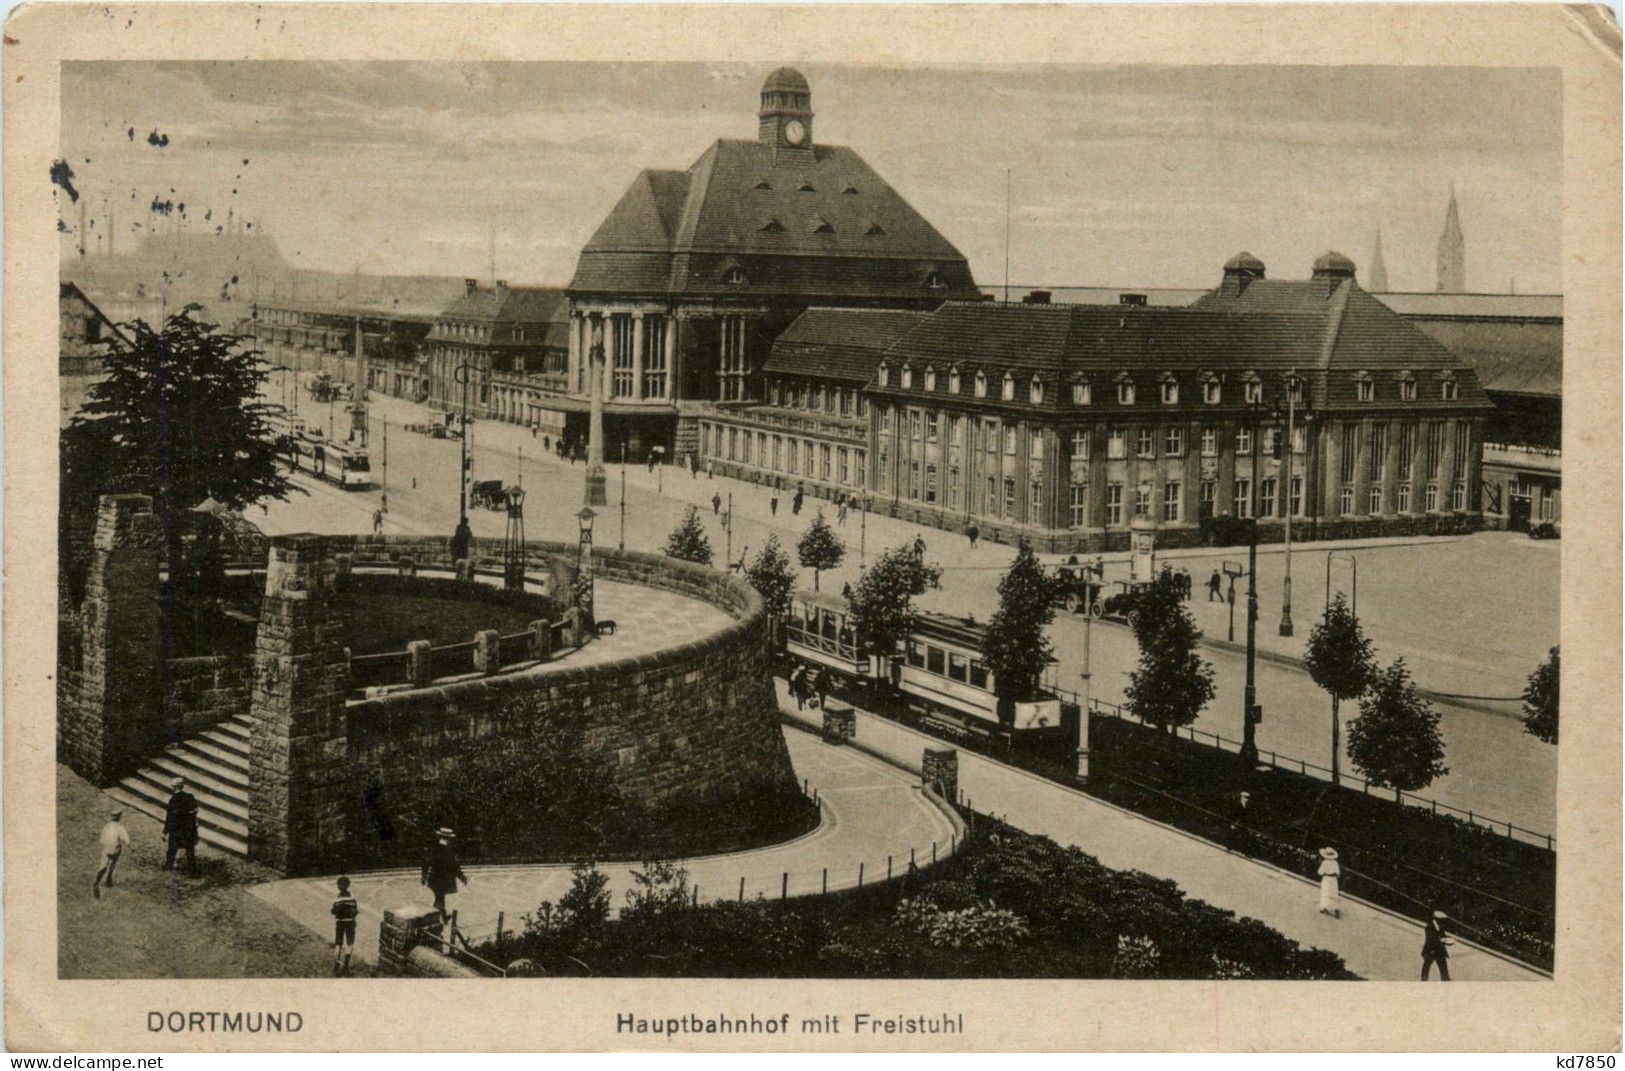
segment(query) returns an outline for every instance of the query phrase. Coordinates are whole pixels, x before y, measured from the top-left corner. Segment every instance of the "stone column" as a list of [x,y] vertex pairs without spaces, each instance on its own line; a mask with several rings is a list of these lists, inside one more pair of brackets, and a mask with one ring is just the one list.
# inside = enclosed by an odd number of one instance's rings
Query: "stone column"
[[1372,429],[1372,422],[1367,419],[1359,421],[1357,428],[1356,456],[1354,470],[1354,513],[1361,517],[1367,516]]
[[135,769],[168,740],[160,688],[159,532],[150,497],[130,494],[100,497],[84,603],[79,695],[62,695],[58,712],[58,740],[60,753],[70,767],[97,785],[107,785]]
[[632,352],[633,372],[633,385],[630,397],[634,399],[641,399],[645,397],[644,380],[644,365],[645,329],[643,312],[639,311],[633,313],[632,325],[633,333]]
[[586,464],[585,505],[590,506],[607,506],[606,477],[604,458],[603,406],[604,402],[606,352],[613,343],[613,319],[607,313],[601,316],[598,340],[591,345],[587,356],[590,406],[589,415],[589,437]]
[[1238,461],[1236,454],[1236,438],[1237,426],[1235,422],[1227,420],[1215,423],[1218,455],[1217,459],[1213,513],[1215,517],[1227,517],[1234,515],[1234,482],[1237,477]]
[[1185,453],[1182,478],[1183,484],[1180,506],[1180,524],[1194,529],[1198,526],[1200,509],[1201,457],[1201,421],[1192,421],[1185,426]]
[[1467,488],[1466,507],[1469,512],[1478,513],[1482,511],[1482,482],[1481,469],[1483,426],[1484,422],[1480,419],[1470,422],[1467,443],[1465,477]]
[[1459,420],[1452,418],[1442,422],[1443,432],[1441,467],[1438,481],[1439,491],[1439,513],[1452,512],[1453,490],[1457,481],[1456,472],[1456,430]]
[[255,680],[250,705],[251,737],[248,847],[250,858],[286,873],[302,872],[335,855],[346,835],[346,725],[343,711],[349,673],[343,643],[343,613],[337,590],[337,573],[326,538],[302,534],[277,537],[272,541],[255,649]]
[[568,336],[567,383],[571,391],[579,390],[580,380],[580,356],[581,352],[580,335],[581,314],[573,310],[570,315]]
[[663,321],[663,337],[665,373],[665,387],[661,398],[670,399],[677,397],[676,387],[678,371],[677,364],[678,356],[677,341],[678,321],[675,314],[668,314]]
[[1086,527],[1102,531],[1105,527],[1105,504],[1107,477],[1107,434],[1104,425],[1093,424],[1086,430],[1089,437],[1088,486],[1088,497],[1085,521]]
[[1383,426],[1385,427],[1385,446],[1382,468],[1383,491],[1382,510],[1385,514],[1397,514],[1398,460],[1399,455],[1398,444],[1400,433],[1400,423],[1393,421],[1386,421]]
[[443,922],[440,914],[431,906],[413,906],[385,910],[380,930],[378,949],[377,974],[384,977],[405,977],[407,960],[412,949],[439,936]]
[[1342,484],[1342,424],[1334,420],[1325,422],[1322,428],[1324,464],[1322,468],[1323,511],[1322,516],[1329,521],[1334,522],[1341,518],[1340,495]]

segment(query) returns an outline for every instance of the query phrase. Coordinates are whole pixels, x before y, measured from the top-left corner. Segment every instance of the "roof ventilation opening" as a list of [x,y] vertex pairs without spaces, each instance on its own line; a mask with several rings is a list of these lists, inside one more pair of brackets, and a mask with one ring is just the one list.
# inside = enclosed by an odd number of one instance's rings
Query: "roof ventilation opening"
[[1148,303],[1148,298],[1146,294],[1140,293],[1121,293],[1119,296],[1119,304],[1123,306],[1134,307],[1145,307]]
[[798,187],[798,192],[816,192],[815,187],[808,182],[804,180]]
[[866,236],[872,237],[885,236],[887,233],[883,226],[875,222],[869,226],[865,232]]
[[771,191],[773,188],[770,182],[764,179],[755,184],[754,189],[765,191]]
[[845,195],[857,195],[859,192],[855,186],[849,184],[841,191]]
[[814,229],[814,233],[825,234],[835,234],[835,227],[826,220],[820,220]]
[[771,218],[764,223],[760,229],[762,232],[771,233],[779,233],[785,230],[784,226],[775,218]]
[[1045,290],[1033,290],[1022,298],[1022,303],[1032,305],[1047,305],[1051,303],[1052,297],[1052,292]]

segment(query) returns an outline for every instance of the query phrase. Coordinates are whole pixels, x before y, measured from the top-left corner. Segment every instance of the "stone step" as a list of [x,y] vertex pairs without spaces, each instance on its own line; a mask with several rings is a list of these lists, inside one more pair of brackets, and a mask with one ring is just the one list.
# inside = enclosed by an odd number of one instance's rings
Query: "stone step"
[[220,763],[199,750],[191,740],[166,747],[165,752],[151,759],[150,765],[176,776],[185,777],[190,783],[209,788],[230,799],[240,799],[246,804],[249,788],[248,771]]
[[251,741],[251,724],[245,715],[238,715],[230,718],[216,726],[214,731],[224,735],[242,740],[245,746]]
[[195,751],[208,757],[211,761],[240,772],[245,782],[250,768],[249,752],[240,739],[212,731],[186,741],[187,745]]
[[[154,790],[150,783],[132,777],[105,790],[109,797],[132,809],[149,816],[162,823],[166,814],[168,794],[167,789]],[[247,825],[240,825],[234,829],[224,828],[225,823],[216,823],[206,819],[200,800],[199,842],[240,857],[247,857]]]
[[[228,833],[241,837],[247,837],[248,809],[246,799],[233,799],[223,796],[198,782],[188,782],[198,800],[200,825],[207,823]],[[173,774],[150,766],[124,779],[120,784],[149,798],[166,808],[171,793],[170,784]]]

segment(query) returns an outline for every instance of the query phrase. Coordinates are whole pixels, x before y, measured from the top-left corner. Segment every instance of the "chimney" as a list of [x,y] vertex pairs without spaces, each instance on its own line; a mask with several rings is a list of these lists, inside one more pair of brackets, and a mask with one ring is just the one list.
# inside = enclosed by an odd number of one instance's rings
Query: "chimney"
[[471,295],[475,293],[477,289],[477,279],[473,278],[464,278],[465,295]]
[[1148,303],[1148,298],[1146,294],[1140,293],[1120,293],[1119,298],[1119,304],[1123,306],[1134,307],[1145,307]]
[[508,288],[508,284],[506,280],[496,280],[494,285],[496,293],[500,297],[506,295]]

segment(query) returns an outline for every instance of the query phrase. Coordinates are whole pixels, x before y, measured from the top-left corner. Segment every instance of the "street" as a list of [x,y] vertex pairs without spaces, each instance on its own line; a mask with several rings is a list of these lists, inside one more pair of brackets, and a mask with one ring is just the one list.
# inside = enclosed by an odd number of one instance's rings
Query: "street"
[[[1505,532],[1477,536],[1341,549],[1357,558],[1359,613],[1382,662],[1403,655],[1420,685],[1441,692],[1511,697],[1557,638],[1557,547]],[[270,532],[308,531],[366,532],[382,492],[387,437],[387,532],[449,535],[456,521],[460,442],[404,431],[404,425],[442,419],[424,406],[373,393],[369,399],[374,490],[348,493],[300,476],[311,495],[298,495],[250,518]],[[642,465],[608,465],[608,505],[599,509],[595,542],[658,551],[688,505],[698,505],[718,563],[754,554],[772,533],[795,563],[795,545],[818,508],[835,524],[834,507],[809,496],[799,517],[790,513],[791,492],[781,493],[776,515],[769,510],[770,490],[744,481],[692,475],[674,465],[652,472]],[[1421,793],[1438,802],[1543,833],[1555,831],[1556,749],[1524,733],[1514,701],[1463,706],[1438,702],[1449,773]],[[921,536],[928,560],[946,563],[942,587],[917,601],[924,608],[987,619],[996,605],[996,586],[1013,557],[1013,547],[984,542],[972,551],[963,536],[854,510],[837,533],[847,542],[847,559],[820,579],[831,592],[858,578],[860,538],[865,559]],[[561,462],[522,426],[484,420],[473,425],[470,478],[523,483],[527,493],[526,537],[575,542],[585,466]],[[1260,658],[1256,685],[1265,716],[1257,734],[1260,750],[1330,766],[1330,700],[1300,668]],[[1296,636],[1289,641],[1276,636],[1284,558],[1278,547],[1260,551],[1260,649],[1298,656],[1323,600],[1327,546],[1295,547],[1293,561]],[[1090,629],[1093,698],[1118,703],[1139,652],[1125,625],[1098,622]],[[1217,696],[1194,723],[1199,730],[1240,739],[1244,657],[1208,647],[1217,677]],[[1228,607],[1205,602],[1205,580],[1215,561],[1246,559],[1245,550],[1170,551],[1160,559],[1190,569],[1196,584],[1191,609],[1208,638],[1224,639]],[[1061,612],[1052,627],[1058,687],[1080,691],[1086,624]],[[471,507],[468,516],[476,536],[501,537],[505,514]],[[328,406],[311,402],[307,393],[300,401],[301,417],[326,423]],[[1334,563],[1333,588],[1348,589],[1349,568],[1341,556]],[[1107,580],[1127,575],[1119,555],[1108,557]],[[1237,597],[1237,641],[1245,639],[1245,601]],[[721,519],[732,495],[732,546]],[[1358,716],[1357,704],[1345,703],[1342,721]],[[811,587],[811,570],[801,570],[800,586]],[[281,402],[281,387],[274,383],[269,397]],[[712,494],[724,500],[713,514]],[[348,419],[339,404],[338,427]]]

